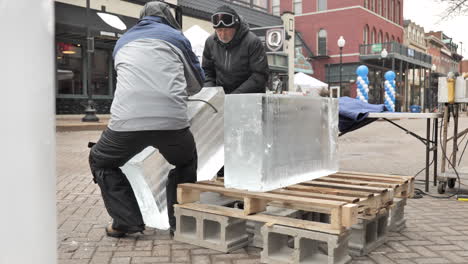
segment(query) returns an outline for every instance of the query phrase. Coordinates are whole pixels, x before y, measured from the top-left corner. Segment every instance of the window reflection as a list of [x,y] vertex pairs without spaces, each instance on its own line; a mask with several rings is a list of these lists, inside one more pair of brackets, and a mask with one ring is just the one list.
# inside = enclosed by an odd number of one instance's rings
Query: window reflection
[[83,67],[82,62],[82,49],[80,44],[67,43],[63,42],[57,42],[56,45],[57,72],[58,94],[67,94],[78,95],[83,94],[82,71]]
[[96,49],[93,56],[92,77],[92,81],[93,95],[110,95],[109,86],[109,74],[110,56],[109,51],[100,49]]

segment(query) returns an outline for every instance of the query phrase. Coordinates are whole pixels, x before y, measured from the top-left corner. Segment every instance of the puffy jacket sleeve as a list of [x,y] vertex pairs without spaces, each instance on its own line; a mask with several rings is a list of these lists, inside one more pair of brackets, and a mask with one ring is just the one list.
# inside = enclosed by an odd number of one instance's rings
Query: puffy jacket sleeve
[[264,47],[261,41],[258,37],[254,37],[250,42],[248,47],[249,51],[249,63],[250,71],[252,72],[251,76],[236,89],[231,93],[264,93],[266,84],[268,79],[269,71],[268,65],[267,58]]
[[216,73],[215,69],[214,60],[212,56],[212,51],[211,51],[213,40],[212,36],[211,36],[206,40],[204,48],[202,63],[202,67],[205,73],[205,81],[204,86],[207,87],[212,87],[216,86]]

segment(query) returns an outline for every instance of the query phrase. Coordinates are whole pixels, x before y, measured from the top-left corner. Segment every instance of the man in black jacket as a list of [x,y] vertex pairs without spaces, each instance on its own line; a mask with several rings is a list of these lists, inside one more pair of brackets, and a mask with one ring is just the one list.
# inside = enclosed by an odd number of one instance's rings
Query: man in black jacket
[[222,86],[226,94],[237,93],[264,93],[269,73],[267,58],[262,42],[254,33],[250,32],[248,24],[229,6],[223,5],[216,10],[211,19],[216,32],[206,40],[203,56],[202,66],[205,72],[205,87]]

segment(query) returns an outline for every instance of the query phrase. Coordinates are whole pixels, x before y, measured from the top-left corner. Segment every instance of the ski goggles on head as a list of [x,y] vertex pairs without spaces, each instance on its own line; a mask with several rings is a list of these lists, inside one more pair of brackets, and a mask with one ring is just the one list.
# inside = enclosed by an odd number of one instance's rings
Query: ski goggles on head
[[225,27],[233,27],[236,23],[238,20],[235,15],[229,13],[219,12],[220,13],[216,13],[211,16],[211,21],[213,25],[214,28]]

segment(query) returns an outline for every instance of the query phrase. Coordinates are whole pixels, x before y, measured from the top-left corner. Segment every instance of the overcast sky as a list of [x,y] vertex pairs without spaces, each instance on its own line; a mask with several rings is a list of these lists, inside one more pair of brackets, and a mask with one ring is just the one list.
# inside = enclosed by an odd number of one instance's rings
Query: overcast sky
[[425,32],[442,30],[446,35],[452,38],[459,46],[459,53],[460,51],[460,42],[463,42],[463,53],[464,59],[468,59],[468,14],[462,16],[458,16],[442,21],[440,19],[447,7],[438,0],[404,0],[404,18],[409,19],[422,27],[423,25]]

